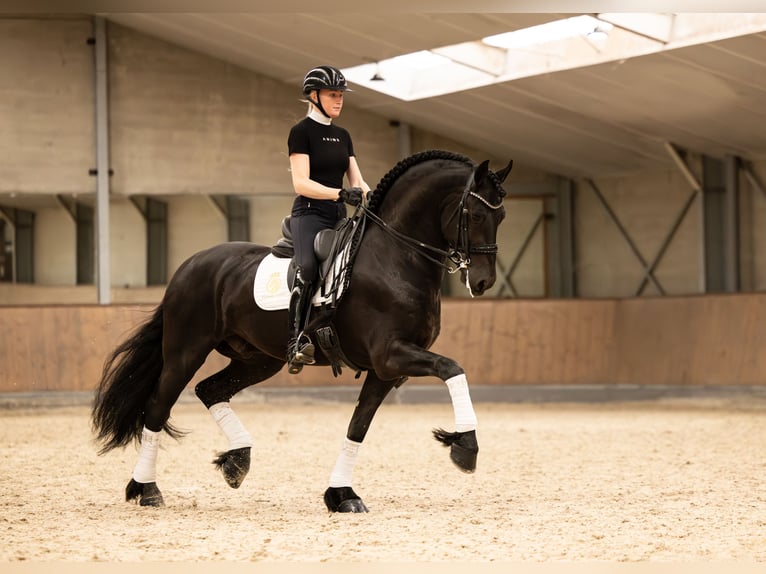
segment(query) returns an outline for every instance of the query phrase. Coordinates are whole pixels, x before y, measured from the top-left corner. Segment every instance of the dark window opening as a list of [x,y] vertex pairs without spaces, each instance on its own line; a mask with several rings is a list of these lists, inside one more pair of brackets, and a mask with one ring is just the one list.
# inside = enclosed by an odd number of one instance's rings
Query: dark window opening
[[168,236],[167,219],[167,203],[151,198],[146,198],[147,251],[147,285],[164,285],[167,281],[167,240]]
[[228,241],[250,241],[250,204],[248,199],[244,199],[228,196],[226,199],[227,210],[226,208],[227,217],[228,237]]
[[79,285],[90,285],[94,283],[95,271],[95,226],[94,211],[93,207],[77,202],[75,206],[76,234],[76,283]]

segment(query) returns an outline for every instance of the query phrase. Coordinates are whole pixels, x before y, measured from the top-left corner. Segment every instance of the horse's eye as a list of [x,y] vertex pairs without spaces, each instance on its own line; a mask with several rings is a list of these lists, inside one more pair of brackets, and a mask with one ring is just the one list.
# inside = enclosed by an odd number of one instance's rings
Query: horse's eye
[[471,215],[471,221],[474,223],[481,223],[485,218],[485,214],[479,211],[480,212],[472,212]]

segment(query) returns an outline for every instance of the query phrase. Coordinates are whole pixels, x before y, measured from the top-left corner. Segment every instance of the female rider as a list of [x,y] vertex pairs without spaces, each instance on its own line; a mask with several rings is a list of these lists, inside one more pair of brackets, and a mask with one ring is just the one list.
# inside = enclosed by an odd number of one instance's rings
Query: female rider
[[[345,202],[354,206],[362,202],[364,194],[370,189],[360,173],[349,132],[331,122],[341,114],[344,94],[348,89],[346,80],[340,70],[330,66],[318,66],[308,71],[303,80],[303,94],[310,105],[307,116],[291,128],[288,144],[292,181],[296,197],[292,206],[290,227],[294,244],[294,256],[297,268],[289,308],[289,324],[291,339],[288,348],[288,369],[291,374],[299,373],[304,364],[314,364],[314,345],[303,331],[313,292],[313,284],[318,274],[318,266],[313,248],[314,238],[320,230],[334,227],[339,220],[346,216]],[[344,175],[348,182],[348,188],[343,185]]]

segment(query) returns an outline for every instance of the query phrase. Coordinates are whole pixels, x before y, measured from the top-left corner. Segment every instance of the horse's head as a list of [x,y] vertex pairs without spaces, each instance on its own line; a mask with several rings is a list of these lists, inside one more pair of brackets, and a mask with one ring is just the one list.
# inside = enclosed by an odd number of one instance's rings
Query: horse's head
[[460,268],[462,281],[465,283],[472,295],[481,295],[494,285],[496,278],[497,230],[505,215],[503,201],[505,194],[502,184],[512,169],[513,161],[500,171],[494,173],[489,170],[488,159],[475,167],[459,200],[456,210],[442,215],[442,231],[449,240],[453,255],[451,259]]

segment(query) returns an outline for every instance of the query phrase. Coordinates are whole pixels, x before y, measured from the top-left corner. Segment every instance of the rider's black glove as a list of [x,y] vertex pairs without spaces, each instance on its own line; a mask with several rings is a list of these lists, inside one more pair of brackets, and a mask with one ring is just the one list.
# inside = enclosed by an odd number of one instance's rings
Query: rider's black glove
[[363,200],[364,193],[362,189],[358,187],[354,187],[352,188],[344,188],[340,190],[339,195],[339,199],[348,204],[352,206],[357,206],[361,204]]

